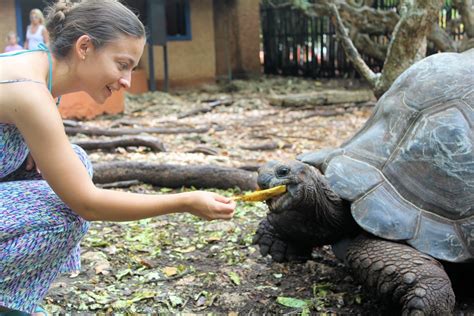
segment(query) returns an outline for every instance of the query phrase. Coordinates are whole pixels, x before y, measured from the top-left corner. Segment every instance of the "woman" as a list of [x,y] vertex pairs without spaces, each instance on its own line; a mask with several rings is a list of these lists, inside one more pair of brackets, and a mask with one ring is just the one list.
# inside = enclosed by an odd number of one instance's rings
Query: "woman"
[[40,44],[49,45],[49,35],[47,30],[44,24],[44,18],[43,14],[40,10],[35,8],[30,11],[30,23],[27,28],[25,44],[25,49],[37,49]]
[[[51,37],[50,52],[43,46],[35,51],[26,51],[0,56],[0,179],[0,233],[0,307],[4,310],[14,310],[30,313],[35,312],[38,303],[45,295],[51,283],[60,272],[78,270],[80,264],[78,243],[89,227],[88,221],[131,221],[174,212],[188,212],[205,219],[231,219],[236,204],[228,198],[209,192],[199,191],[165,195],[147,195],[113,191],[96,188],[91,180],[91,165],[81,148],[71,146],[65,133],[55,100],[60,95],[76,91],[86,91],[97,103],[102,103],[116,90],[130,87],[131,70],[137,65],[145,45],[145,34],[144,27],[135,15],[116,0],[90,0],[74,4],[57,3],[48,8],[47,27]],[[41,172],[41,176],[35,173],[35,165]],[[30,171],[25,174],[24,166]]]

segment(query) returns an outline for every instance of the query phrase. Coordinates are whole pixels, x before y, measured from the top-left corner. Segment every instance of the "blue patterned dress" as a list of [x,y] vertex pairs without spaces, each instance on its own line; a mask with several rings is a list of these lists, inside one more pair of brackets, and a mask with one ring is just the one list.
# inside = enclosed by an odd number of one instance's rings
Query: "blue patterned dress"
[[[76,271],[80,269],[80,255],[79,242],[86,233],[89,227],[89,223],[73,212],[52,190],[48,184],[35,170],[25,171],[25,160],[29,152],[26,143],[17,128],[11,124],[0,124],[0,306],[28,313],[32,313],[44,297],[55,278],[62,272]],[[80,147],[73,145],[75,151],[92,177],[92,166],[85,153]],[[47,52],[50,62],[50,73],[48,86],[51,92],[51,57],[47,48],[43,47],[38,50]],[[24,79],[0,81],[0,84],[18,83],[32,80]],[[0,57],[7,57],[10,55],[0,55]],[[22,51],[26,53],[32,51]]]

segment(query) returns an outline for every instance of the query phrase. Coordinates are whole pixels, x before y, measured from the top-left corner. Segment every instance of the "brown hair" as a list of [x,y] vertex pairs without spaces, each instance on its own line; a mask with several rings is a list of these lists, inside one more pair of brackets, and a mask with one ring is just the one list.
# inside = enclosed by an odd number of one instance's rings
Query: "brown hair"
[[78,3],[59,1],[46,9],[47,15],[46,22],[46,26],[51,38],[50,48],[55,57],[59,58],[63,58],[67,56],[75,42],[80,36],[85,35],[90,36],[93,44],[97,49],[114,40],[123,35],[139,38],[146,37],[145,29],[142,23],[134,13],[128,8],[117,0],[84,0]]

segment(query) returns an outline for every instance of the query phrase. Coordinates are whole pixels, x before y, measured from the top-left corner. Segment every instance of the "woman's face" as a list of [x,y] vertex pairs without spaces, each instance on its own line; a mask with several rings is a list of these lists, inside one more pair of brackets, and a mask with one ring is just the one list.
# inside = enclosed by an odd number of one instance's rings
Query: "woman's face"
[[30,20],[31,24],[36,25],[40,24],[40,17],[35,13],[31,13],[30,16]]
[[97,50],[92,48],[87,50],[83,56],[79,56],[78,75],[81,85],[82,90],[89,94],[95,101],[101,104],[105,102],[108,97],[110,97],[113,91],[117,91],[123,88],[129,88],[131,84],[131,76],[132,70],[136,67],[143,52],[145,43],[145,39],[128,36],[122,36],[116,41],[109,43]]

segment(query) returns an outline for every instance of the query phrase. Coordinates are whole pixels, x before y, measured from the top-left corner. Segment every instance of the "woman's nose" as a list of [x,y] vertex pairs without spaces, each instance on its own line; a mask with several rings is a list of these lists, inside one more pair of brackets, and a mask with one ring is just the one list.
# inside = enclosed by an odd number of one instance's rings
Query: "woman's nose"
[[131,84],[131,78],[129,75],[128,78],[120,78],[119,81],[120,86],[126,89],[130,88]]

